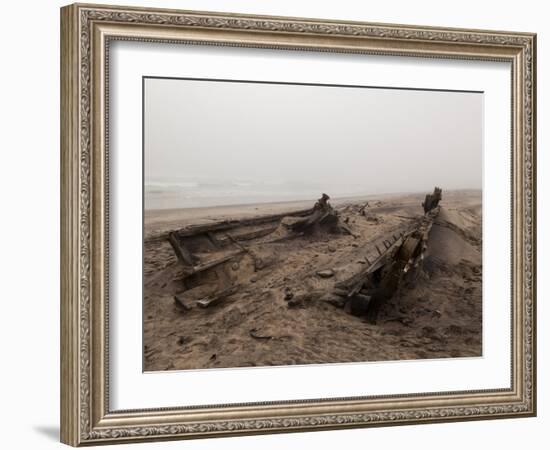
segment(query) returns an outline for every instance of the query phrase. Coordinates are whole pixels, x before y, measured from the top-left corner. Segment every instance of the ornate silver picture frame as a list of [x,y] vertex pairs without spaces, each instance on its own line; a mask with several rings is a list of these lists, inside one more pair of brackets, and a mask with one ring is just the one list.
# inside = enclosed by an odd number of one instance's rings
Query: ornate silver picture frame
[[[318,430],[532,416],[536,414],[536,36],[530,33],[441,28],[218,13],[75,4],[61,8],[61,441],[73,446],[159,440]],[[511,149],[504,149],[504,157],[511,155],[510,193],[511,241],[511,299],[502,300],[510,303],[510,385],[506,387],[449,391],[408,392],[403,394],[301,399],[239,401],[229,404],[188,405],[118,410],[111,405],[109,326],[109,259],[112,248],[109,244],[109,198],[110,174],[109,69],[111,44],[119,41],[262,49],[310,52],[416,58],[421,62],[436,59],[506,62],[510,65]]]

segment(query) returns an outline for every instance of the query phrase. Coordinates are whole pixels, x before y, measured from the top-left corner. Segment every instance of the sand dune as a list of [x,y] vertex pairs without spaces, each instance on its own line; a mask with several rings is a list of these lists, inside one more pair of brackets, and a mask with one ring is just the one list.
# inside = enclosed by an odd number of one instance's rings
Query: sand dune
[[[404,282],[395,296],[383,306],[376,325],[323,301],[310,301],[291,308],[284,297],[286,290],[298,295],[325,288],[336,280],[344,279],[362,266],[377,241],[422,214],[422,195],[386,196],[377,200],[371,197],[370,220],[356,213],[354,206],[364,201],[349,199],[332,202],[356,235],[320,235],[254,247],[267,267],[256,271],[250,254],[243,255],[232,275],[241,288],[218,305],[203,309],[197,307],[185,312],[176,306],[173,296],[184,290],[181,281],[182,270],[169,244],[162,240],[146,239],[144,261],[144,369],[148,371],[160,370],[397,360],[409,359],[482,356],[481,239],[481,196],[479,191],[444,192],[440,213],[430,233],[428,250],[422,266]],[[270,213],[304,206],[300,202],[289,205],[263,205],[189,211],[188,217],[185,210],[146,214],[146,235],[150,236],[191,223],[202,223],[223,218]],[[327,280],[316,275],[319,270],[332,270],[335,276]]]

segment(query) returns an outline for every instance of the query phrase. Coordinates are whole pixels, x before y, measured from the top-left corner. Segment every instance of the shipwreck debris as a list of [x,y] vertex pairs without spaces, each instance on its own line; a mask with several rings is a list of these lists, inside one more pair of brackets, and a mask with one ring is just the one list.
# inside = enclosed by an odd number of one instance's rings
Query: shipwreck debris
[[369,307],[372,297],[370,296],[358,293],[353,296],[349,301],[349,306],[351,314],[359,316],[367,314],[369,311]]
[[294,296],[294,294],[291,289],[292,288],[286,287],[284,289],[284,300],[286,301],[291,300]]
[[174,298],[176,305],[184,311],[188,311],[197,306],[203,308],[205,308],[216,305],[224,299],[232,295],[238,291],[239,286],[233,285],[220,291],[194,298],[193,295],[189,295],[196,289],[192,289],[175,295]]
[[192,266],[198,263],[199,259],[188,250],[184,243],[179,240],[176,232],[169,232],[168,239],[173,248],[176,256],[181,264],[185,265]]
[[335,272],[331,269],[327,269],[325,270],[321,270],[316,272],[317,275],[321,278],[330,278],[334,276],[335,274]]
[[425,200],[422,204],[424,211],[425,214],[429,212],[437,207],[442,198],[442,189],[438,187],[435,187],[433,193],[431,194],[427,194],[425,198]]
[[381,306],[390,299],[397,291],[404,276],[413,269],[417,268],[424,257],[430,230],[439,212],[439,202],[441,198],[441,189],[436,187],[433,194],[428,194],[422,205],[426,214],[408,232],[399,232],[399,237],[392,233],[391,239],[383,239],[384,251],[377,244],[375,247],[378,253],[378,258],[366,267],[347,279],[336,283],[333,293],[346,299],[345,309],[354,315],[365,316],[370,322],[375,323]]
[[314,210],[310,208],[281,214],[262,216],[239,220],[226,220],[210,224],[193,225],[171,232],[154,236],[149,240],[168,240],[181,265],[193,272],[200,270],[202,264],[209,262],[211,266],[203,266],[203,270],[213,266],[216,258],[209,258],[212,254],[216,255],[231,250],[236,254],[240,254],[246,251],[245,243],[261,239],[273,233],[277,228],[281,220],[286,217],[298,218],[308,216]]
[[262,216],[239,220],[228,220],[216,223],[191,226],[170,232],[165,235],[183,269],[183,281],[189,280],[190,287],[200,281],[201,273],[216,271],[216,278],[230,280],[240,276],[244,269],[241,262],[245,256],[252,259],[254,271],[260,271],[276,261],[275,256],[263,255],[257,251],[259,247],[273,245],[286,240],[299,238],[306,234],[312,234],[321,230],[331,233],[340,232],[353,235],[351,229],[341,221],[338,213],[330,204],[328,195],[324,193],[312,208],[274,215]]
[[232,295],[237,292],[239,286],[232,286],[217,293],[203,299],[197,301],[197,305],[202,308],[206,308],[218,304],[222,300]]
[[315,204],[311,213],[305,217],[287,225],[293,232],[314,233],[320,229],[324,229],[329,232],[336,233],[340,232],[352,235],[354,235],[350,228],[339,220],[339,216],[337,212],[328,201],[331,198],[326,194],[324,192],[319,200]]
[[330,292],[323,294],[319,299],[319,301],[322,301],[333,305],[339,308],[344,308],[347,300],[344,296],[338,295],[335,293],[331,293]]
[[178,294],[174,296],[174,298],[175,304],[179,307],[184,311],[188,311],[192,309],[192,302],[187,298],[184,295]]
[[[342,233],[357,237],[329,202],[330,197],[323,193],[311,209],[288,213],[184,228],[167,234],[166,238],[171,245],[182,269],[182,282],[186,290],[173,298],[184,311],[196,306],[206,308],[219,304],[222,300],[236,293],[243,282],[253,283],[257,281],[261,271],[278,261],[276,246],[290,239],[319,239],[329,242],[329,234]],[[357,261],[361,268],[346,279],[338,279],[339,270],[320,268],[311,274],[323,279],[323,286],[332,285],[321,289],[295,293],[288,285],[283,290],[283,297],[289,308],[304,307],[320,301],[339,307],[354,315],[366,317],[370,322],[376,322],[380,308],[395,295],[404,279],[421,264],[428,246],[427,242],[432,225],[439,212],[442,195],[441,188],[435,187],[433,193],[427,195],[422,203],[424,213],[394,228],[371,244],[372,248],[365,252],[365,244],[357,240],[349,245],[362,251]],[[359,207],[347,207],[349,213],[371,217],[371,206],[368,202]],[[334,242],[326,246],[328,255],[334,253],[339,249]],[[204,291],[205,286],[211,286],[211,291]],[[259,340],[265,337],[250,334]]]

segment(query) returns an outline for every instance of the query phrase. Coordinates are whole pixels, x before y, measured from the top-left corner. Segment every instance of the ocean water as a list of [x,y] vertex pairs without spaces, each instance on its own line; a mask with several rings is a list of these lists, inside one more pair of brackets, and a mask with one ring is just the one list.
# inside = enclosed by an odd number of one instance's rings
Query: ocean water
[[[233,181],[191,180],[153,180],[145,180],[144,189],[144,205],[146,210],[159,209],[167,209],[190,208],[265,203],[317,199],[328,189],[314,183],[302,182],[257,182],[242,180]],[[353,194],[349,186],[337,189],[332,188],[328,194],[332,196],[336,195],[340,196]]]

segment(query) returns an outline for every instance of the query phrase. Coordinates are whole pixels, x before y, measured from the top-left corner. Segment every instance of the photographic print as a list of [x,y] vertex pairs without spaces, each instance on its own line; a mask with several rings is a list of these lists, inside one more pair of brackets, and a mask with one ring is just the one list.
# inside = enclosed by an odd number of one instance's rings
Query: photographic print
[[482,208],[483,92],[339,85],[143,77],[144,238],[143,253],[143,370],[152,371],[385,361],[482,356]]

